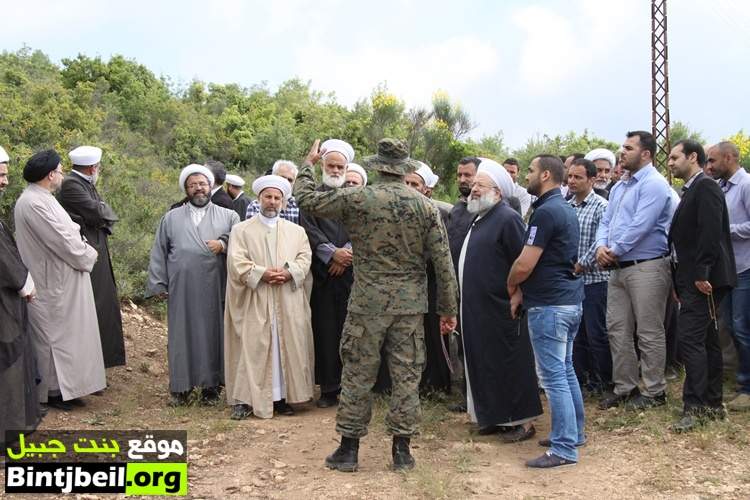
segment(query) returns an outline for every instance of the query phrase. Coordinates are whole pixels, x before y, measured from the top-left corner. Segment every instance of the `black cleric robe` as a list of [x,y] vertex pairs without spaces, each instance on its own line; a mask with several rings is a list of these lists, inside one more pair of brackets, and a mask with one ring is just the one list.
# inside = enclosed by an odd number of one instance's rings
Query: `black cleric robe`
[[232,207],[238,214],[240,218],[240,221],[245,221],[247,213],[247,208],[251,203],[251,199],[242,191],[232,202]]
[[80,226],[81,234],[98,253],[98,258],[90,275],[95,302],[105,368],[125,365],[126,361],[121,314],[114,273],[112,267],[107,237],[112,234],[113,226],[118,219],[110,207],[104,202],[93,184],[83,177],[74,172],[65,178],[57,198],[74,222]]
[[506,283],[511,266],[523,248],[525,228],[521,216],[505,202],[500,202],[472,224],[459,258],[459,282],[461,290],[461,320],[467,383],[467,395],[469,411],[481,427],[514,423],[540,415],[542,411],[538,390],[533,353],[526,322],[512,319],[510,313],[510,304]]
[[5,430],[31,431],[35,429],[41,417],[37,391],[38,376],[31,339],[27,328],[28,324],[25,299],[21,298],[18,293],[26,283],[28,272],[22,261],[13,238],[7,226],[0,220],[0,445],[5,446]]
[[[349,297],[354,278],[352,266],[348,267],[341,276],[335,277],[328,274],[330,261],[324,263],[317,249],[321,245],[329,244],[341,249],[350,243],[349,235],[342,224],[334,220],[308,215],[303,210],[300,214],[300,225],[305,229],[313,255],[311,267],[313,282],[310,303],[315,356],[315,383],[324,388],[340,385],[342,367],[339,351],[342,330],[346,317]],[[326,191],[332,189],[321,185],[317,191]]]

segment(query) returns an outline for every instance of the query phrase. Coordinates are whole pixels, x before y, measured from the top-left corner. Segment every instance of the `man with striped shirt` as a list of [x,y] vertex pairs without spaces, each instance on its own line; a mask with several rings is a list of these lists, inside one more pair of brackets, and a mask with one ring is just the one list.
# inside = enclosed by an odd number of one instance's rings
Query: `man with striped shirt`
[[578,333],[574,341],[573,360],[575,371],[583,391],[597,395],[610,388],[612,383],[612,361],[606,327],[607,289],[609,272],[601,268],[596,261],[596,234],[600,221],[609,202],[593,191],[597,176],[597,167],[592,161],[585,159],[575,159],[568,171],[568,191],[573,195],[568,202],[576,211],[580,228],[580,237],[578,249],[578,261],[575,267],[576,274],[582,275],[584,282],[583,314]]

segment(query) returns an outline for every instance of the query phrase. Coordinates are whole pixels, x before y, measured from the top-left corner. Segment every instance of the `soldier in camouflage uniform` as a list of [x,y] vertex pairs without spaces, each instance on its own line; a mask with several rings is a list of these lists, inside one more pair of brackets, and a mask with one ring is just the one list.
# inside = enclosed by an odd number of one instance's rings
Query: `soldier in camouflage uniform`
[[393,466],[396,470],[413,468],[415,462],[409,451],[410,437],[416,433],[421,413],[418,389],[425,358],[423,316],[427,311],[426,255],[432,256],[437,278],[437,311],[441,318],[441,332],[448,333],[456,327],[457,285],[445,230],[438,211],[430,200],[403,184],[403,176],[417,167],[417,162],[409,158],[407,148],[402,142],[383,138],[378,144],[378,154],[364,159],[365,167],[380,172],[380,181],[376,185],[315,191],[314,166],[323,152],[318,150],[318,141],[313,145],[295,182],[294,195],[301,209],[313,215],[339,220],[346,228],[352,241],[354,281],[340,347],[342,363],[342,392],[336,420],[336,430],[342,437],[340,447],[326,459],[327,467],[349,472],[357,469],[359,439],[366,435],[371,416],[372,392],[380,363],[380,352],[383,345],[393,384],[389,412],[386,419],[387,430],[393,435]]

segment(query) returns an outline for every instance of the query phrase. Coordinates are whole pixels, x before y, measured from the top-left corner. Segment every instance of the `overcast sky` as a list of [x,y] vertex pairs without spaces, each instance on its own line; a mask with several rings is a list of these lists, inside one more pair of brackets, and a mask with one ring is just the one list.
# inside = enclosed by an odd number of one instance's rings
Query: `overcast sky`
[[[626,129],[650,129],[650,0],[449,1],[239,0],[185,1],[3,0],[1,7],[0,48],[15,51],[25,45],[42,50],[55,61],[82,53],[90,56],[123,54],[182,84],[194,79],[247,86],[265,82],[272,88],[292,77],[310,80],[314,89],[334,92],[340,102],[349,105],[368,95],[382,81],[409,106],[428,104],[434,91],[444,90],[467,110],[478,126],[471,134],[476,137],[503,131],[508,145],[518,147],[536,133],[555,134],[586,129],[619,143]],[[702,132],[711,142],[743,129],[750,133],[750,0],[669,0],[669,56],[671,116]]]

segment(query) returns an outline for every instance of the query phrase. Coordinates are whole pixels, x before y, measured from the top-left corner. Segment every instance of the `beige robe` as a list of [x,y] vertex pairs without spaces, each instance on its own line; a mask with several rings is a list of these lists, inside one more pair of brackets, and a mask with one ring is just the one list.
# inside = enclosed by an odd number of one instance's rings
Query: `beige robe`
[[[309,301],[312,282],[310,267],[312,254],[304,228],[280,218],[274,228],[266,226],[257,215],[234,226],[230,236],[227,257],[228,276],[225,315],[225,377],[228,404],[244,403],[252,406],[255,416],[270,419],[273,415],[273,401],[274,333],[278,334],[278,342],[285,399],[290,403],[300,403],[312,400],[314,385],[314,352]],[[267,267],[286,267],[293,278],[283,285],[269,285],[260,280]],[[276,328],[272,333],[274,319]]]
[[97,250],[83,241],[77,225],[49,191],[35,184],[30,184],[16,202],[14,214],[18,250],[36,285],[37,297],[28,307],[30,329],[40,375],[42,379],[39,389],[39,400],[46,403],[49,391],[59,390],[64,400],[74,399],[103,389],[107,386],[95,303],[89,274],[98,258]]

